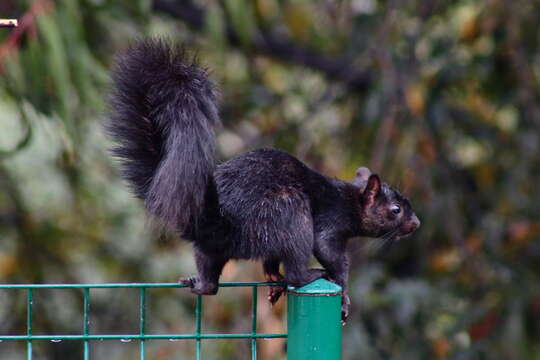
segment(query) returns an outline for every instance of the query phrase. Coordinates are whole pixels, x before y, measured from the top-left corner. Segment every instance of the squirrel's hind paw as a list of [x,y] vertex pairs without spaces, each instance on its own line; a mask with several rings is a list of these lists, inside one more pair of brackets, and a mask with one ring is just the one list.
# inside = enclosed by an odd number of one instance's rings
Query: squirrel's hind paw
[[191,288],[195,287],[197,283],[201,282],[200,281],[199,277],[195,276],[189,276],[191,277],[181,278],[180,277],[179,282],[182,284],[187,286]]
[[285,289],[284,287],[276,286],[271,286],[268,293],[268,299],[272,306],[278,301],[281,296],[281,295],[285,293]]
[[204,282],[197,276],[191,276],[189,277],[180,279],[179,282],[191,288],[191,292],[198,295],[215,295],[218,290],[218,283]]

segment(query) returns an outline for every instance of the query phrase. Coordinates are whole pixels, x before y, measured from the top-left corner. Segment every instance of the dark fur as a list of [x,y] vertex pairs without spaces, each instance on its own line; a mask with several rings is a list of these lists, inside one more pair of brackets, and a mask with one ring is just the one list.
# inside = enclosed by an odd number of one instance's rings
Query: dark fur
[[114,89],[110,100],[113,112],[107,129],[120,145],[113,149],[114,154],[123,160],[123,176],[132,184],[135,195],[144,200],[148,210],[167,224],[183,229],[198,219],[204,207],[206,190],[209,186],[214,168],[215,135],[213,130],[219,123],[214,86],[208,79],[204,70],[187,61],[184,51],[180,48],[171,48],[163,40],[141,41],[118,59],[112,73]]
[[[109,131],[119,144],[113,151],[123,162],[123,176],[132,184],[135,194],[144,200],[149,211],[173,227],[194,244],[198,276],[183,280],[198,294],[215,294],[222,268],[229,259],[261,259],[269,280],[281,280],[279,265],[283,263],[285,270],[284,280],[290,285],[301,286],[325,275],[344,288],[344,319],[348,313],[346,240],[355,236],[396,237],[410,234],[420,225],[408,201],[365,168],[360,168],[353,183],[324,176],[310,169],[294,157],[282,151],[269,149],[251,151],[218,166],[214,166],[215,128],[219,123],[214,86],[207,78],[206,72],[187,60],[184,52],[159,40],[146,40],[136,44],[119,58],[113,70],[114,90],[111,98],[112,112]],[[316,257],[326,271],[307,268],[311,255]],[[397,203],[403,210],[395,215],[389,208]],[[280,291],[273,289],[270,295],[272,301],[279,299]]]

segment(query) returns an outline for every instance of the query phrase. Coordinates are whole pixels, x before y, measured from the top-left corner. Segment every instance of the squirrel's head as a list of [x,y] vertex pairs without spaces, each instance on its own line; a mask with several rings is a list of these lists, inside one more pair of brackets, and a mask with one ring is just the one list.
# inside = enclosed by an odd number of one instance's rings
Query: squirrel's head
[[357,170],[353,184],[359,188],[360,220],[361,235],[389,239],[399,239],[411,234],[420,226],[420,222],[418,218],[415,214],[408,200],[397,191],[381,181],[378,175],[374,174],[366,167],[362,167]]

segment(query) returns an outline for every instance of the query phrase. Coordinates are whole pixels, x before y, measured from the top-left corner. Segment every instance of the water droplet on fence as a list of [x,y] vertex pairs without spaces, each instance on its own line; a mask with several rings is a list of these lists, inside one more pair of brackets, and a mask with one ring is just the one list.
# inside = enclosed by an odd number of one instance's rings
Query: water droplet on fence
[[175,342],[179,341],[179,339],[171,338],[168,340],[171,342]]
[[58,343],[62,341],[61,339],[51,339],[50,341],[54,343]]
[[0,339],[0,342],[2,342],[4,341]]
[[130,339],[122,339],[119,341],[126,343],[133,341]]

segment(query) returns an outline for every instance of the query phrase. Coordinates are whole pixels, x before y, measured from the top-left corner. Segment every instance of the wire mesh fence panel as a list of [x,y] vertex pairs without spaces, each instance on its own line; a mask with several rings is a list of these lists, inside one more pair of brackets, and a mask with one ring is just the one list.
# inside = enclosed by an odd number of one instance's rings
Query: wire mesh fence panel
[[[251,302],[250,319],[251,325],[249,331],[238,333],[218,333],[204,331],[203,321],[204,303],[204,297],[199,295],[195,296],[194,317],[194,331],[183,333],[160,333],[148,332],[147,324],[149,319],[148,308],[149,294],[152,289],[182,288],[187,286],[177,283],[126,283],[104,284],[0,284],[0,291],[22,291],[26,294],[24,298],[26,315],[25,333],[13,335],[0,334],[0,341],[4,343],[19,342],[26,342],[25,359],[30,360],[34,359],[40,342],[48,342],[59,344],[69,342],[78,342],[82,359],[89,360],[94,348],[93,344],[108,341],[119,341],[129,346],[129,353],[137,352],[137,357],[142,360],[148,359],[148,344],[153,341],[168,342],[169,347],[180,341],[192,343],[195,348],[193,352],[195,359],[202,359],[203,349],[205,342],[211,340],[241,340],[249,342],[250,359],[257,359],[257,339],[264,339],[287,338],[285,333],[257,333],[257,288],[262,286],[279,285],[283,284],[264,282],[243,282],[241,283],[220,283],[221,288],[251,288]],[[91,321],[93,308],[92,296],[104,289],[111,289],[115,291],[130,290],[130,297],[135,297],[138,304],[138,314],[124,314],[122,318],[128,319],[130,315],[137,317],[137,331],[131,331],[132,326],[127,327],[131,330],[120,333],[107,332],[99,323]],[[78,296],[82,301],[80,312],[79,331],[68,333],[64,330],[60,332],[48,332],[43,329],[37,331],[36,324],[39,320],[39,315],[45,311],[61,312],[74,311],[73,309],[50,310],[54,307],[50,292],[62,292],[66,290],[76,291]],[[129,323],[135,323],[131,318]],[[70,330],[75,324],[70,324]],[[40,296],[41,291],[45,296]],[[96,333],[94,327],[98,328]],[[72,300],[67,303],[72,304]]]
[[[103,284],[0,284],[0,299],[7,299],[6,304],[16,312],[17,305],[24,304],[24,331],[17,334],[0,334],[1,344],[25,343],[25,360],[41,359],[43,354],[50,350],[45,345],[56,344],[52,348],[56,359],[69,354],[70,358],[79,354],[81,359],[102,358],[104,353],[109,360],[116,358],[115,352],[119,352],[118,358],[149,359],[149,348],[154,348],[152,342],[168,343],[159,348],[160,353],[181,354],[183,359],[188,358],[211,360],[218,354],[231,354],[231,358],[236,358],[240,350],[242,358],[257,359],[258,340],[279,339],[288,338],[288,360],[314,359],[335,360],[341,359],[341,287],[322,279],[301,287],[288,289],[287,323],[288,329],[287,333],[258,332],[259,286],[285,286],[281,283],[263,282],[220,283],[220,288],[228,288],[238,294],[247,290],[251,298],[250,303],[236,303],[237,308],[249,309],[249,313],[237,315],[246,320],[244,328],[228,334],[225,328],[206,323],[204,316],[205,310],[220,311],[216,297],[190,296],[193,301],[193,326],[191,332],[186,327],[174,329],[179,331],[157,331],[148,324],[154,314],[149,313],[149,303],[152,299],[151,292],[187,287],[178,283],[125,283]],[[41,321],[49,312],[60,318],[69,319],[64,326],[56,328]],[[6,346],[2,353],[14,352],[10,359],[20,359],[15,347]],[[107,322],[92,321],[98,312],[101,318],[113,315]],[[14,292],[16,300],[10,302],[3,292]],[[190,343],[191,350],[179,349],[177,343]],[[130,304],[136,304],[136,311],[127,306],[126,297],[131,299]],[[108,345],[115,342],[122,343],[122,349]],[[169,306],[160,307],[160,313],[168,312]],[[186,314],[178,315],[175,320],[185,320]],[[111,324],[120,325],[114,331],[109,330]],[[57,300],[63,297],[71,299],[65,303]],[[120,297],[116,296],[121,292],[126,292]]]

